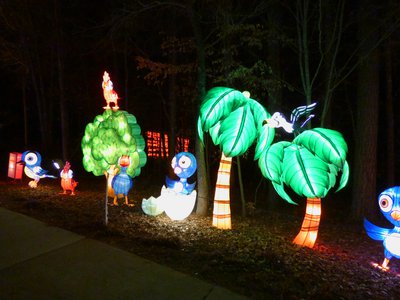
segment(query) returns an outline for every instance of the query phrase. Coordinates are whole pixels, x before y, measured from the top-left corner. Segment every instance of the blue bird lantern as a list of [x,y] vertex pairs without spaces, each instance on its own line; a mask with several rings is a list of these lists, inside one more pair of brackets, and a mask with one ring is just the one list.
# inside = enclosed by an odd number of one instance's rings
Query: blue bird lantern
[[196,159],[194,155],[188,152],[180,152],[174,156],[171,162],[171,166],[175,174],[179,177],[179,181],[174,180],[166,176],[166,184],[167,188],[171,189],[179,193],[187,195],[191,193],[195,187],[196,183],[188,183],[187,179],[195,173],[197,168],[197,164]]
[[368,236],[375,240],[383,241],[384,251],[384,261],[380,267],[385,270],[389,269],[388,265],[391,258],[394,257],[398,259],[400,258],[400,186],[396,186],[387,189],[380,194],[378,198],[378,203],[382,213],[388,221],[394,225],[394,229],[383,228],[373,224],[366,219],[364,219],[364,226]]
[[55,176],[46,174],[49,172],[46,170],[42,169],[41,165],[41,161],[42,159],[40,153],[36,151],[31,151],[29,150],[22,153],[21,159],[22,160],[18,162],[21,163],[25,164],[24,171],[24,172],[28,178],[34,179],[27,184],[32,188],[36,188],[38,183],[41,178],[56,178]]
[[119,173],[113,178],[112,183],[112,187],[114,191],[115,194],[113,203],[114,205],[118,205],[118,200],[117,200],[119,195],[123,195],[125,199],[125,204],[129,206],[134,206],[134,204],[129,204],[128,198],[128,194],[131,189],[133,186],[133,181],[131,177],[127,174],[127,169],[130,165],[131,164],[131,160],[129,156],[127,155],[123,155],[119,158],[118,163],[121,168]]

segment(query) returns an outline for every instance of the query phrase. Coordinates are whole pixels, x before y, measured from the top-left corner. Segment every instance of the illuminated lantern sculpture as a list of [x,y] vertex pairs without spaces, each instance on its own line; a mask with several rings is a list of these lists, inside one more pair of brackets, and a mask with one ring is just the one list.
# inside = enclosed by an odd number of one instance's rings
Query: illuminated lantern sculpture
[[[349,167],[346,159],[347,149],[347,145],[342,135],[338,132],[333,130],[322,128],[316,128],[304,131],[300,133],[299,130],[302,126],[296,126],[299,117],[309,112],[305,105],[293,111],[292,115],[297,114],[300,109],[301,113],[292,119],[289,127],[289,132],[292,132],[299,133],[295,138],[292,142],[282,141],[274,144],[260,156],[258,163],[262,173],[265,177],[271,180],[274,187],[278,194],[285,200],[290,203],[295,204],[285,190],[284,185],[289,186],[297,194],[307,198],[306,212],[302,225],[301,230],[293,241],[295,244],[312,248],[314,245],[317,237],[321,214],[321,198],[326,197],[327,193],[336,183],[336,176],[341,170],[342,174],[337,191],[343,188],[347,183],[349,175]],[[268,119],[263,122],[266,126],[283,127],[275,125],[283,122],[276,122],[276,117],[275,120]]]
[[179,178],[179,180],[174,180],[166,176],[166,188],[164,185],[161,190],[161,195],[156,198],[152,197],[142,200],[142,209],[146,214],[154,216],[158,215],[165,211],[166,214],[173,220],[182,220],[189,216],[195,205],[197,192],[194,190],[196,182],[190,184],[187,180],[196,172],[197,166],[196,160],[194,155],[188,152],[180,152],[174,156],[171,162],[171,166],[174,172]]
[[394,257],[400,260],[400,185],[384,190],[378,197],[378,203],[382,213],[388,221],[395,226],[391,229],[379,227],[373,224],[366,219],[364,219],[364,226],[368,236],[375,240],[383,241],[384,251],[384,261],[380,267],[385,270],[389,270],[388,264],[391,258]]
[[[142,205],[141,205],[143,212],[147,215],[151,216],[155,216],[159,215],[163,213],[165,209],[164,207],[165,201],[166,200],[161,197],[155,197],[151,196],[151,197],[147,199],[143,198],[142,201]],[[163,188],[165,188],[164,185]]]
[[63,190],[63,194],[67,194],[67,191],[71,191],[71,195],[75,195],[75,189],[78,184],[78,182],[73,179],[73,172],[70,168],[71,166],[69,162],[67,160],[66,162],[63,169],[60,173],[61,181],[61,186]]
[[262,121],[271,116],[264,107],[255,100],[251,99],[248,92],[241,92],[231,88],[221,87],[215,87],[208,91],[200,107],[200,113],[198,121],[198,130],[199,138],[203,141],[204,132],[208,132],[210,135],[214,144],[220,146],[222,153],[218,173],[214,199],[213,216],[213,220],[212,225],[220,229],[231,229],[230,194],[230,177],[232,157],[240,156],[246,152],[256,139],[261,140],[256,144],[255,155],[255,160],[269,147],[273,140],[275,131],[273,127],[262,126]]
[[[104,108],[105,109],[110,109],[117,110],[119,109],[118,104],[118,99],[119,99],[118,95],[115,90],[114,92],[113,85],[113,84],[108,73],[105,71],[103,75],[103,83],[102,81],[103,94],[107,104]],[[112,102],[114,105],[112,108],[110,105]]]
[[197,168],[197,163],[194,155],[188,152],[180,152],[174,156],[171,162],[171,166],[173,169],[175,174],[179,177],[179,181],[172,180],[167,175],[166,182],[167,188],[171,189],[179,193],[186,194],[190,194],[193,190],[196,184],[197,183],[188,183],[187,179],[195,173]]
[[29,150],[22,153],[21,160],[19,163],[25,163],[24,172],[28,178],[34,179],[27,184],[32,188],[36,188],[38,183],[41,178],[56,178],[55,176],[46,174],[49,172],[46,170],[42,169],[41,164],[41,156],[38,152]]
[[[139,176],[142,168],[146,163],[147,157],[144,150],[145,146],[145,141],[141,133],[141,129],[134,115],[122,110],[118,110],[106,109],[102,115],[96,116],[93,122],[88,124],[85,129],[85,133],[82,139],[81,144],[83,155],[83,165],[86,171],[91,172],[96,176],[105,175],[107,179],[114,175],[118,172],[116,166],[120,157],[123,155],[129,156],[130,160],[130,164],[126,169],[126,173],[132,178]],[[108,195],[111,188],[112,178],[108,181],[105,205],[105,224],[108,219],[107,214]]]
[[180,152],[174,156],[171,162],[171,166],[173,169],[175,174],[179,177],[179,182],[166,177],[166,181],[167,189],[162,189],[161,194],[166,199],[164,208],[167,215],[174,220],[181,220],[187,217],[193,210],[196,200],[196,191],[194,191],[195,183],[188,183],[187,179],[195,173],[197,168],[197,163],[194,155],[188,152]]
[[9,155],[8,173],[8,177],[15,179],[21,179],[23,170],[24,169],[22,164],[18,163],[21,160],[22,154],[17,152],[11,152]]
[[126,171],[127,169],[130,165],[131,164],[130,157],[126,155],[124,155],[119,158],[118,163],[121,168],[119,172],[116,176],[113,177],[112,183],[112,187],[114,191],[115,194],[113,203],[114,205],[118,205],[118,204],[117,200],[119,195],[123,195],[125,199],[125,204],[129,206],[133,206],[133,204],[129,204],[128,198],[128,194],[131,189],[133,186],[133,182],[132,178],[128,175]]

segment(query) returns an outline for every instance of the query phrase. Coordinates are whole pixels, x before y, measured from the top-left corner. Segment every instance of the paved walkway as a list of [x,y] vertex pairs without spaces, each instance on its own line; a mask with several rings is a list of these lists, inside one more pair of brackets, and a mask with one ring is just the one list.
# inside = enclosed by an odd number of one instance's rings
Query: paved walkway
[[210,284],[111,246],[59,228],[48,226],[44,223],[24,215],[0,208],[0,299],[86,299],[153,299],[205,299],[232,300],[247,299],[224,288]]

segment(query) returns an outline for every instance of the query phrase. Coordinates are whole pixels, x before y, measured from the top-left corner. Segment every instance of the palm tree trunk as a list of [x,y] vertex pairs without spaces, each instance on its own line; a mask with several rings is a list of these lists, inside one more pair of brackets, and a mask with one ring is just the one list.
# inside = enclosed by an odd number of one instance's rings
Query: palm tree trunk
[[220,229],[231,229],[231,222],[230,199],[230,178],[232,158],[231,157],[227,157],[222,153],[219,167],[215,191],[214,203],[213,216],[213,220],[212,225]]
[[321,198],[307,198],[306,212],[303,221],[300,231],[296,237],[293,241],[294,244],[311,248],[314,246],[318,233],[319,226],[321,214]]

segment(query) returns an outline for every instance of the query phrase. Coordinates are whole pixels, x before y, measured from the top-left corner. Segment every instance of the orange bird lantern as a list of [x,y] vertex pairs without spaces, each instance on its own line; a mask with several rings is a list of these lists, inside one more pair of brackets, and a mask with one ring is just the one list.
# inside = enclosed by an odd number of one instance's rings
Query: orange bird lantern
[[67,160],[63,169],[60,173],[61,181],[61,186],[63,190],[63,194],[67,194],[67,191],[70,191],[72,196],[75,195],[75,189],[78,184],[73,178],[73,172],[70,168],[71,166],[69,162]]
[[[118,104],[118,100],[119,98],[117,93],[113,88],[113,84],[110,78],[109,73],[105,71],[103,77],[102,87],[103,89],[103,94],[107,104],[104,108],[105,109],[111,109],[111,108],[115,111],[119,109]],[[112,108],[110,105],[112,102],[114,105]]]

